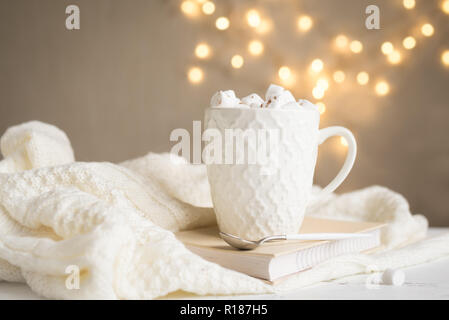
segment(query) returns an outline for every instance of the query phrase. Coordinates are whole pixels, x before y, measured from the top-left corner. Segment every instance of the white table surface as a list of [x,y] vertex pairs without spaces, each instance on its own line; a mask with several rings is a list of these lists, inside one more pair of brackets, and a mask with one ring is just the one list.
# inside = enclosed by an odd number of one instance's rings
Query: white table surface
[[[309,287],[300,289],[283,294],[277,294],[250,296],[215,297],[211,296],[204,297],[190,296],[171,297],[175,298],[204,299],[449,299],[449,256],[429,263],[403,269],[406,274],[406,281],[404,285],[399,287],[384,285],[380,285],[373,288],[367,288],[366,283],[367,275],[357,275],[319,284]],[[32,292],[26,284],[0,282],[0,299],[41,299],[43,298]],[[429,233],[430,236],[443,232],[449,232],[449,228],[432,228]]]

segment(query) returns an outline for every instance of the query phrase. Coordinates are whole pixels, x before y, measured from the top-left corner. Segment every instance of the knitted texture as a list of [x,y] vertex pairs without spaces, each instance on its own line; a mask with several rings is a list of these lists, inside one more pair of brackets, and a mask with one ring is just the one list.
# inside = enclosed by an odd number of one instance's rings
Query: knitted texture
[[[36,292],[46,297],[72,299],[150,299],[163,296],[175,291],[217,295],[268,293],[277,289],[261,281],[208,262],[188,251],[175,237],[173,232],[215,224],[205,166],[188,164],[180,158],[167,154],[153,154],[118,165],[110,163],[90,163],[74,162],[73,151],[65,134],[54,126],[38,122],[31,122],[7,129],[0,142],[4,158],[0,163],[0,280],[25,282]],[[383,249],[393,249],[425,237],[427,222],[424,217],[410,214],[407,202],[402,196],[383,187],[373,187],[343,195],[314,199],[306,212],[310,215],[346,219],[390,222],[382,235]],[[447,237],[435,242],[421,242],[421,251],[426,252],[419,257],[404,255],[403,249],[384,251],[383,256],[354,255],[349,261],[327,267],[323,264],[285,283],[280,288],[297,287],[338,276],[367,271],[359,265],[378,262],[381,268],[396,264],[407,265],[424,262],[448,253],[449,241]],[[66,285],[68,275],[66,271],[71,265],[80,269],[80,288],[71,290]]]

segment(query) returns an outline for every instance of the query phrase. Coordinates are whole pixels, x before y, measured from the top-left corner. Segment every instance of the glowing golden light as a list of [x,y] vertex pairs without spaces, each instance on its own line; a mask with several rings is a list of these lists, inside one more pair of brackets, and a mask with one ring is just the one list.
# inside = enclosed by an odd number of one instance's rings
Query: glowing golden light
[[202,5],[202,10],[204,14],[208,15],[212,15],[215,11],[215,4],[209,0]]
[[289,88],[293,87],[296,83],[296,78],[294,74],[292,72],[291,74],[287,79],[283,80],[281,80],[284,87]]
[[395,50],[390,54],[388,56],[388,61],[392,64],[399,64],[401,62],[402,58],[401,53],[399,51]]
[[358,73],[356,77],[357,81],[360,85],[366,85],[369,81],[369,74],[366,72],[364,71],[362,71]]
[[320,78],[317,80],[316,87],[317,87],[324,90],[325,92],[329,87],[329,81],[325,78]]
[[261,18],[259,13],[257,10],[253,9],[252,9],[248,11],[246,16],[248,25],[251,27],[255,28],[259,26],[261,22]]
[[231,64],[233,68],[238,69],[242,67],[244,63],[244,60],[242,56],[237,54],[238,55],[234,55],[231,59]]
[[409,50],[414,48],[416,45],[416,41],[414,37],[410,36],[409,36],[405,38],[404,39],[402,43],[403,43],[404,48]]
[[390,42],[384,42],[381,46],[381,50],[383,54],[387,55],[391,54],[394,50],[394,47],[392,43]]
[[384,96],[388,94],[390,90],[390,88],[389,84],[385,81],[380,81],[376,84],[375,88],[376,94],[380,96]]
[[312,93],[313,97],[316,99],[322,99],[324,97],[325,91],[323,88],[317,86],[313,88]]
[[286,66],[283,66],[279,69],[278,74],[279,78],[284,81],[287,80],[291,77],[291,72],[290,68]]
[[320,59],[314,59],[311,64],[310,66],[310,70],[316,73],[318,73],[322,71],[324,66],[323,61]]
[[319,101],[321,102],[317,102],[315,105],[317,106],[318,110],[320,113],[321,114],[325,113],[326,109],[326,105],[323,102]]
[[182,2],[180,7],[182,12],[187,16],[190,17],[194,17],[198,15],[199,11],[198,5],[195,2],[188,0]]
[[449,14],[449,0],[444,0],[441,5],[441,8],[444,13]]
[[421,30],[422,34],[427,37],[429,37],[433,35],[434,33],[434,28],[431,24],[427,23],[423,25],[422,24]]
[[218,17],[215,24],[217,28],[217,29],[221,30],[225,30],[229,28],[230,22],[228,18],[224,17]]
[[347,48],[349,41],[349,40],[346,36],[341,34],[336,37],[334,41],[337,48],[341,50],[343,50]]
[[256,33],[257,32],[261,34],[264,34],[270,32],[272,28],[272,23],[271,21],[267,19],[263,19],[259,25],[256,29]]
[[363,49],[363,45],[360,41],[356,40],[353,41],[352,40],[349,46],[350,50],[354,53],[360,53]]
[[263,43],[257,40],[254,40],[249,43],[248,48],[249,52],[253,55],[257,56],[262,54],[264,50],[264,46]]
[[441,57],[441,61],[445,66],[449,66],[449,50],[445,50],[442,54]]
[[338,83],[342,83],[345,79],[345,73],[343,71],[339,70],[334,72],[333,77],[334,81]]
[[188,74],[188,78],[190,82],[196,84],[202,82],[203,78],[204,80],[204,75],[202,70],[198,67],[193,67],[189,69]]
[[403,0],[403,6],[407,9],[413,9],[415,6],[416,5],[415,0]]
[[197,45],[195,49],[195,54],[198,58],[203,59],[207,58],[210,56],[211,50],[209,45],[205,43],[201,43]]
[[347,140],[343,137],[340,138],[340,143],[342,146],[347,147],[348,145],[348,144]]
[[305,32],[311,29],[313,25],[313,21],[311,17],[306,15],[303,15],[299,17],[297,21],[297,25],[299,30]]

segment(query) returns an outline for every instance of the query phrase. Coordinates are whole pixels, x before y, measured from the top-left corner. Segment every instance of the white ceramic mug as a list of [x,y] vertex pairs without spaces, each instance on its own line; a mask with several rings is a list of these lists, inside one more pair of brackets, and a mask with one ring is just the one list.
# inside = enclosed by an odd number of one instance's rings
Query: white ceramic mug
[[[303,108],[296,110],[269,109],[209,108],[205,114],[205,133],[212,128],[224,137],[226,129],[252,130],[257,131],[261,129],[279,133],[276,145],[276,170],[267,170],[268,163],[261,164],[211,163],[206,163],[212,198],[219,228],[222,232],[226,232],[246,239],[255,240],[269,235],[297,233],[303,221],[305,209],[309,201],[317,155],[318,146],[331,136],[343,136],[348,143],[348,150],[345,162],[339,173],[321,192],[326,193],[333,192],[344,180],[352,168],[356,154],[356,143],[353,135],[348,129],[337,126],[319,130],[319,111]],[[255,147],[253,141],[246,140],[243,145],[249,150]],[[242,150],[236,150],[236,142],[231,150],[238,154]],[[225,147],[223,147],[223,160]]]

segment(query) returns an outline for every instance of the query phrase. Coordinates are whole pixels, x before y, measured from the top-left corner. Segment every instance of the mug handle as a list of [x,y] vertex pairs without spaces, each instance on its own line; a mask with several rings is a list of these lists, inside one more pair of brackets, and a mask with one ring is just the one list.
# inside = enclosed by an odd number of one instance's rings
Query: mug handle
[[333,126],[319,130],[319,145],[320,145],[329,138],[333,136],[340,136],[345,138],[348,144],[348,148],[346,158],[342,168],[340,170],[336,177],[321,191],[320,195],[323,195],[331,193],[345,180],[352,168],[356,157],[357,147],[355,139],[351,131],[346,128],[339,126]]

